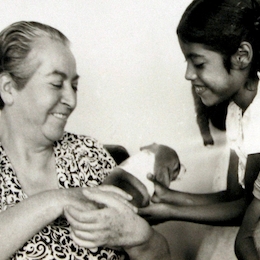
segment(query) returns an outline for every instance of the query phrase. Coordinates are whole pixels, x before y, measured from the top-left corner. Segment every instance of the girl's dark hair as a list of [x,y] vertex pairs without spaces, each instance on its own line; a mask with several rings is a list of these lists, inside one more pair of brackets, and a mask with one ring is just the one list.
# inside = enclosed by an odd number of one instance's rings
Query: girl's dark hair
[[194,0],[185,11],[181,19],[177,28],[177,34],[181,41],[188,43],[199,43],[204,45],[209,49],[218,52],[223,55],[225,68],[229,71],[231,66],[230,59],[232,55],[236,53],[242,41],[247,41],[252,45],[254,56],[253,55],[252,67],[250,77],[256,77],[256,73],[260,66],[259,58],[260,42],[260,32],[259,19],[260,15],[259,6],[256,1],[246,0]]
[[[20,89],[24,86],[30,77],[30,73],[24,62],[29,53],[32,49],[36,41],[43,37],[48,37],[51,39],[56,40],[61,42],[65,45],[69,44],[69,41],[65,35],[64,35],[58,30],[52,27],[38,22],[33,22],[21,21],[12,24],[3,30],[0,34],[0,73],[8,73],[13,79],[16,83],[17,88]],[[4,108],[4,103],[0,96],[0,109]]]

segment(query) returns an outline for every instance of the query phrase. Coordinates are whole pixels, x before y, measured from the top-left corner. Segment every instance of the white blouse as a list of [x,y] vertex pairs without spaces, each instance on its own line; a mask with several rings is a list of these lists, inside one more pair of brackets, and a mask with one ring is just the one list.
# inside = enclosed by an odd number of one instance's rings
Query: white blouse
[[260,95],[259,90],[256,96],[243,114],[242,113],[242,109],[232,101],[229,105],[227,114],[226,123],[226,128],[227,140],[230,147],[232,149],[235,151],[239,158],[238,174],[238,178],[239,182],[244,189],[244,183],[245,169],[247,160],[247,156],[250,154],[260,153]]

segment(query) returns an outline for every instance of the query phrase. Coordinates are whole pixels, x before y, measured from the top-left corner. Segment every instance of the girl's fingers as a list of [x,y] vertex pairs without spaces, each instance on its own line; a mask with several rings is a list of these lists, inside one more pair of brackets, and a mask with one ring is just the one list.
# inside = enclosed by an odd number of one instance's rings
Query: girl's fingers
[[156,180],[155,175],[151,173],[148,173],[146,177],[147,177],[147,179],[153,182],[157,181]]

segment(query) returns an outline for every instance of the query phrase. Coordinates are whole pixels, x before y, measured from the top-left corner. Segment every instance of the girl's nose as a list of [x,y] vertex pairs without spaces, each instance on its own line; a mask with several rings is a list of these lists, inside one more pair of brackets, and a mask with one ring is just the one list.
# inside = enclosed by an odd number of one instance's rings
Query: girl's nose
[[66,84],[63,89],[62,95],[61,102],[69,107],[73,110],[76,106],[77,100],[77,96],[76,92],[72,87],[70,83],[68,84]]
[[197,77],[196,70],[195,70],[193,65],[189,62],[188,62],[185,75],[185,79],[188,80],[195,80]]

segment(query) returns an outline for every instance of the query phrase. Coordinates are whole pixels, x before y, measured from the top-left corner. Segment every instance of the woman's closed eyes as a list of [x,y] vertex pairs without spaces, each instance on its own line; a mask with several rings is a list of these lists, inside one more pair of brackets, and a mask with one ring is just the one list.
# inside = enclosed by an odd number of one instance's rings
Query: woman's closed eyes
[[[51,83],[52,86],[58,89],[62,89],[64,84],[63,85],[63,81],[62,83]],[[78,91],[78,83],[72,83],[71,85],[72,89],[76,92]]]

